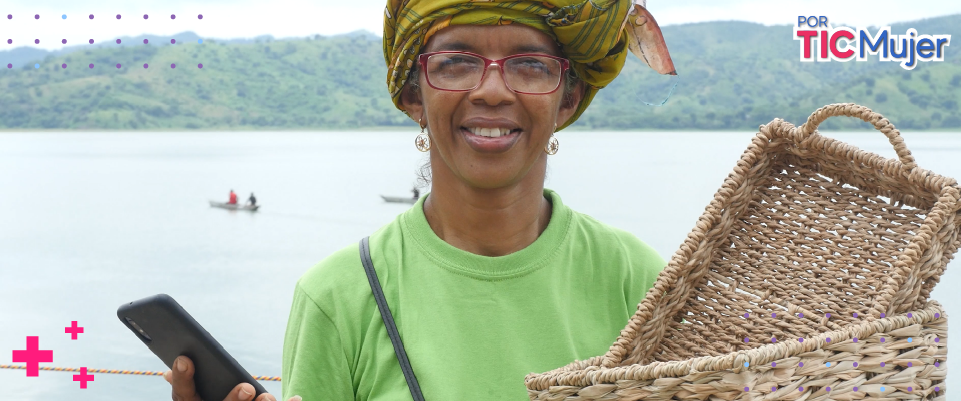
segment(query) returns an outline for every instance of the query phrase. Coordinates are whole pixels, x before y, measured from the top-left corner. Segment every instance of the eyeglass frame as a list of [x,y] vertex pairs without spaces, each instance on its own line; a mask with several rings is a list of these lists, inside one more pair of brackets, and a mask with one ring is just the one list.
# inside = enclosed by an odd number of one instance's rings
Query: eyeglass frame
[[[486,77],[490,64],[496,64],[501,73],[502,79],[506,87],[514,93],[532,95],[544,95],[556,92],[560,87],[563,80],[563,76],[570,67],[570,61],[565,58],[546,54],[532,53],[525,53],[512,55],[496,60],[489,59],[481,55],[475,53],[462,51],[439,51],[435,52],[423,53],[418,56],[418,63],[423,70],[428,84],[431,88],[444,91],[455,92],[466,92],[474,90],[481,85]],[[548,92],[522,92],[513,89],[507,81],[504,69],[504,62],[508,59],[527,56],[547,57],[561,62],[561,70],[559,74],[561,76],[556,87],[552,90]],[[427,65],[427,61],[429,57],[438,54],[464,54],[474,56],[482,59],[485,63],[484,70],[481,77],[478,82],[474,87],[467,89],[445,89],[434,86],[430,80]]]

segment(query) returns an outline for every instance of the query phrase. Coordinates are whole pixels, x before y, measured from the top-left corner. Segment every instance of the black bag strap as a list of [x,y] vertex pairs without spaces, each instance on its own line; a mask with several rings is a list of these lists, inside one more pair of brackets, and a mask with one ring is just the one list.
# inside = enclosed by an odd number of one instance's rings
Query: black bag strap
[[360,243],[360,250],[361,260],[367,275],[369,283],[382,318],[386,327],[388,335],[393,345],[394,350],[414,401],[425,401],[422,393],[409,361],[401,339],[384,295],[371,259],[369,247],[369,237],[364,237]]

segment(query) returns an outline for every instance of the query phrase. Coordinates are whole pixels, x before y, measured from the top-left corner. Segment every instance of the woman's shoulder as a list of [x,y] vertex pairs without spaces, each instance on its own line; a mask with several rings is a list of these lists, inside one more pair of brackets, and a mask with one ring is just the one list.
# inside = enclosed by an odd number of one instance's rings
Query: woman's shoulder
[[354,244],[343,248],[331,254],[313,266],[303,273],[297,283],[297,291],[301,291],[316,304],[326,310],[325,306],[335,310],[353,298],[350,294],[365,295],[370,291],[362,265],[358,245]]
[[[301,276],[297,283],[299,290],[304,292],[319,305],[327,305],[339,307],[344,307],[346,303],[358,303],[365,304],[371,292],[370,285],[360,257],[360,238],[359,240],[332,253],[310,268]],[[400,234],[396,220],[373,232],[370,237],[370,247],[373,259],[377,262],[379,254],[386,250],[380,244],[395,242]],[[375,263],[379,275],[383,275],[383,271],[387,266],[383,263]]]
[[355,276],[354,271],[363,269],[360,257],[359,243],[346,246],[329,255],[308,269],[301,277],[299,281],[303,287],[316,289],[328,287],[337,288],[344,284],[345,280],[349,280]]
[[658,275],[667,264],[664,258],[652,247],[632,233],[622,229],[611,226],[585,214],[574,212],[572,218],[572,242],[576,252],[590,254],[594,266],[603,269],[623,286],[629,304],[635,304],[652,287]]
[[660,259],[660,255],[649,245],[631,232],[609,225],[590,216],[576,211],[572,211],[572,228],[574,235],[580,236],[579,241],[585,241],[596,248],[612,251],[620,251]]

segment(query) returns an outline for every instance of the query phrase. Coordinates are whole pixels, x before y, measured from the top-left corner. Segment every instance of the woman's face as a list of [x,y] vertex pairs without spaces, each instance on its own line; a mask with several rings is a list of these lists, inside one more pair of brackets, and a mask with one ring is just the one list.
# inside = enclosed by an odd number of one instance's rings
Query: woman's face
[[[556,126],[560,126],[573,114],[580,99],[579,89],[565,99],[564,82],[554,93],[535,95],[515,93],[507,87],[499,69],[492,64],[478,87],[468,92],[453,92],[434,89],[428,85],[422,69],[419,76],[420,94],[410,91],[403,98],[405,108],[413,118],[427,125],[431,141],[431,160],[435,184],[445,176],[455,177],[471,187],[486,189],[503,188],[521,182],[532,171],[537,172],[542,186],[546,162],[544,148]],[[515,54],[534,53],[562,56],[552,38],[536,29],[519,24],[498,26],[478,26],[466,25],[446,27],[432,36],[422,52],[451,51],[467,51],[495,60]],[[485,129],[509,130],[510,134],[493,137],[481,135]],[[452,174],[445,174],[437,169],[447,169]]]

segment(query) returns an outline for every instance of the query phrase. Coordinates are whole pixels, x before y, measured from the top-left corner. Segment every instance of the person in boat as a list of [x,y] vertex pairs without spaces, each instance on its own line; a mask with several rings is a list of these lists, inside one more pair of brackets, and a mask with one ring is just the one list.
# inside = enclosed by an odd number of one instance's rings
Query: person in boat
[[234,191],[231,188],[229,195],[229,199],[227,203],[230,204],[237,204],[238,202],[238,198]]
[[[632,0],[539,0],[533,1],[388,0],[383,35],[388,89],[396,106],[421,126],[415,148],[428,152],[432,191],[369,237],[370,257],[425,400],[528,400],[523,377],[532,372],[543,372],[606,353],[666,263],[656,251],[632,234],[610,226],[569,208],[557,192],[544,187],[549,156],[559,149],[554,133],[576,121],[597,93],[617,76],[627,58],[630,29],[646,34],[658,26],[628,14],[634,7]],[[305,272],[296,283],[283,346],[282,391],[284,401],[411,400],[411,393],[366,275],[356,241],[344,239],[344,247]],[[164,376],[172,384],[174,400],[196,401],[191,359],[181,356]],[[250,384],[239,384],[227,399],[252,400]],[[276,397],[264,393],[255,401],[273,401]],[[258,329],[253,320],[244,329]]]
[[414,199],[418,199],[420,195],[420,192],[418,188],[414,187],[412,190],[413,196]]
[[256,206],[256,201],[257,201],[254,195],[254,193],[251,193],[248,199],[248,204],[251,206]]

